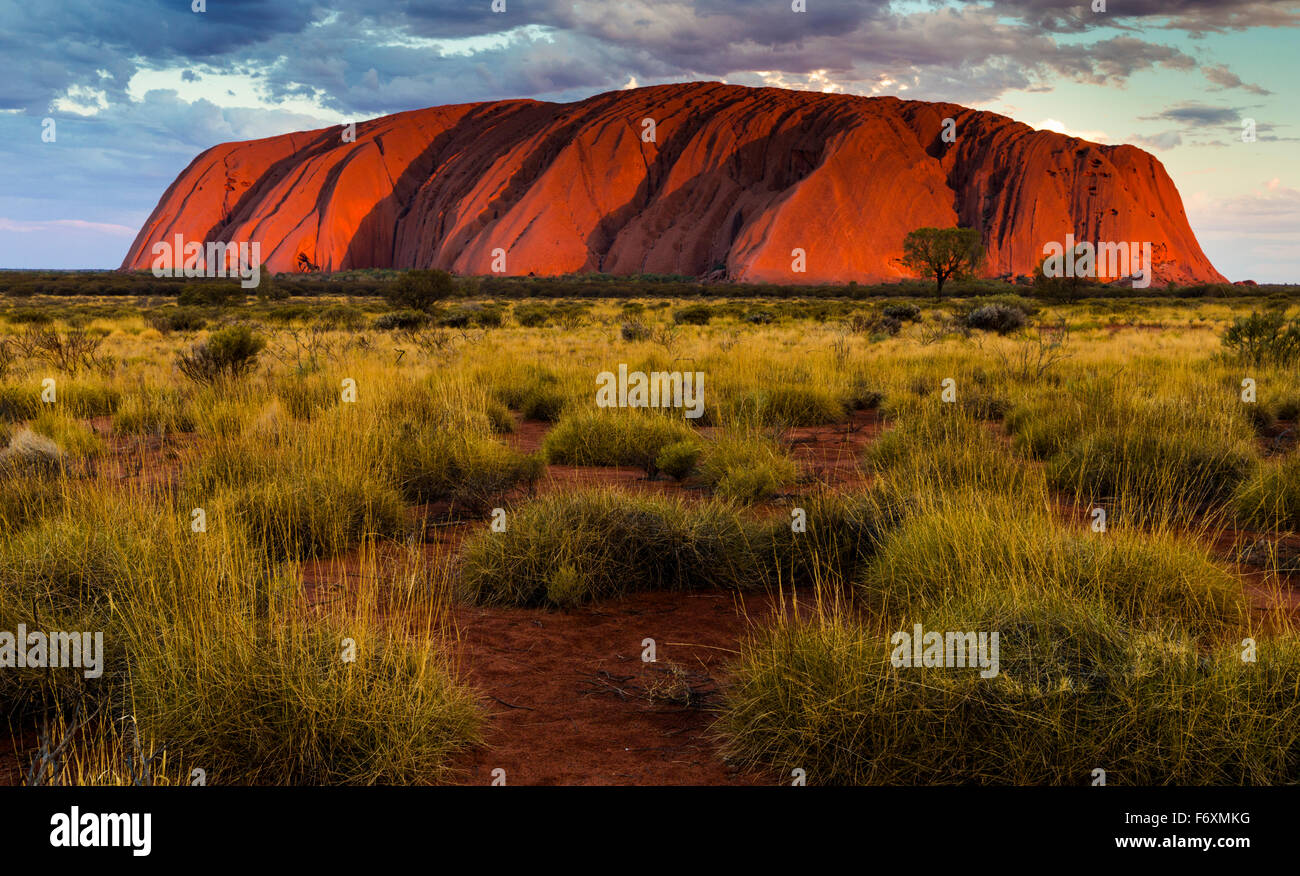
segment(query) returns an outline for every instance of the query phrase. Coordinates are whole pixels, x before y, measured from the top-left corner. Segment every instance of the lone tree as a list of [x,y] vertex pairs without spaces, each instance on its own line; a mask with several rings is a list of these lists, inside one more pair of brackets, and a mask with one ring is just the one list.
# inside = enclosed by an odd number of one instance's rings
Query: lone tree
[[442,270],[426,270],[416,269],[406,271],[391,284],[386,297],[394,306],[414,309],[428,312],[433,309],[437,302],[450,296],[456,287],[451,274]]
[[966,228],[919,228],[908,233],[904,239],[902,265],[925,277],[933,277],[937,282],[936,297],[941,296],[944,283],[949,279],[959,279],[974,273],[983,262],[984,254],[979,230]]

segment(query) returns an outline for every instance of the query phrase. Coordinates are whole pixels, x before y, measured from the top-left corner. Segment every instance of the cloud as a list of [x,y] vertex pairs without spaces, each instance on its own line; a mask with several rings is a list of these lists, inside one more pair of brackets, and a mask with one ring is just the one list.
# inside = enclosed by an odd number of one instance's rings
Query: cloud
[[[1087,0],[998,0],[997,6],[1005,14],[1014,15],[1044,30],[1063,33],[1102,27],[1147,27],[1186,31],[1193,34],[1239,30],[1255,27],[1290,27],[1300,24],[1300,8],[1294,0],[1153,0],[1108,0],[1105,12],[1092,12],[1092,3]],[[986,0],[965,0],[980,4]]]
[[1149,150],[1162,151],[1171,149],[1183,143],[1182,134],[1176,130],[1168,130],[1152,135],[1130,135],[1128,142],[1141,146]]
[[1260,95],[1268,95],[1273,93],[1256,85],[1244,83],[1237,75],[1233,73],[1224,65],[1217,65],[1213,66],[1203,66],[1202,71],[1207,80],[1223,89],[1239,88]]
[[109,223],[101,223],[70,219],[39,221],[24,221],[0,217],[0,232],[33,233],[47,234],[72,229],[124,237],[129,239],[135,236],[137,229],[132,227]]
[[1201,126],[1205,127],[1230,123],[1239,123],[1243,117],[1242,109],[1228,107],[1216,106],[1195,102],[1185,102],[1168,108],[1154,115],[1140,117],[1146,120],[1157,120],[1174,122],[1186,126]]

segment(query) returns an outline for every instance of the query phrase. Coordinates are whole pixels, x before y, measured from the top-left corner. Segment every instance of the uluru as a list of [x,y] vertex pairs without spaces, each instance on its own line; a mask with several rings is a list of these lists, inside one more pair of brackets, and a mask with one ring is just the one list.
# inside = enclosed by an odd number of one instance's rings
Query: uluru
[[[572,103],[507,100],[411,110],[365,122],[212,147],[196,157],[169,187],[139,232],[121,267],[149,270],[153,244],[175,239],[260,243],[263,266],[272,271],[437,267],[461,274],[553,275],[584,272],[713,275],[745,283],[886,282],[911,275],[899,263],[904,235],[917,227],[972,227],[982,232],[988,276],[1031,275],[1040,268],[1045,243],[1066,240],[1151,242],[1155,283],[1227,282],[1204,255],[1189,225],[1178,190],[1156,157],[1132,145],[1102,145],[954,104],[697,82],[619,90]],[[794,271],[794,250],[803,250],[805,271]]]

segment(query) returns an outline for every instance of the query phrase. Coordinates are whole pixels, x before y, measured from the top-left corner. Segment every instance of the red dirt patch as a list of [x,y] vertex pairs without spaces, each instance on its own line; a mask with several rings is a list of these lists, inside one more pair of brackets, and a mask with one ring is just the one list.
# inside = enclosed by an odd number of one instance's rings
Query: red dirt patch
[[[732,658],[747,623],[737,594],[708,591],[695,593],[655,592],[636,594],[619,601],[565,611],[461,606],[456,611],[462,638],[461,655],[468,681],[484,693],[491,717],[485,732],[485,745],[463,755],[453,764],[464,773],[464,784],[490,784],[493,769],[504,769],[508,785],[746,785],[775,783],[776,777],[732,770],[724,763],[710,734],[726,662]],[[685,704],[650,700],[647,691],[658,686],[694,701]],[[752,618],[770,612],[771,599],[750,595],[748,609]],[[655,638],[658,662],[642,663],[642,639]],[[680,667],[681,675],[673,678],[672,665]]]

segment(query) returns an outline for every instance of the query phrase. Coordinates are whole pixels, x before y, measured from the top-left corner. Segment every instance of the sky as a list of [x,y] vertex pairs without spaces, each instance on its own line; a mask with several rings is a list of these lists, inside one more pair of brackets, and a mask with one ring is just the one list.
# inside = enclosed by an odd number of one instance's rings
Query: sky
[[[219,142],[252,139],[436,105],[513,98],[570,101],[621,88],[698,80],[959,103],[1104,144],[1132,143],[1153,153],[1165,166],[1181,193],[1193,230],[1212,263],[1231,280],[1300,283],[1300,10],[1300,0],[910,0],[346,0],[0,0],[0,268],[115,268],[168,185],[198,153]],[[1254,122],[1254,140],[1242,138],[1247,119]]]

